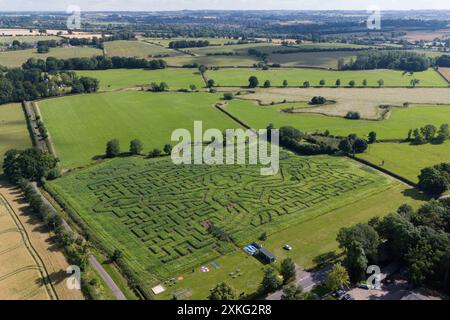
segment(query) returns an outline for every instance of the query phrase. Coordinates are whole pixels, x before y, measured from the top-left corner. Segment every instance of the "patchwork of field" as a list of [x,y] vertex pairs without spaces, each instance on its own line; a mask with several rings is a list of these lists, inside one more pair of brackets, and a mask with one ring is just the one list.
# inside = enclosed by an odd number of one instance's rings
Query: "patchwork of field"
[[119,40],[117,41],[105,42],[104,47],[105,53],[110,56],[136,57],[143,58],[152,58],[153,56],[157,56],[168,55],[172,56],[183,55],[177,51],[165,48],[160,46],[145,42],[137,41],[133,41]]
[[309,81],[311,86],[319,86],[320,80],[325,80],[325,87],[334,87],[337,79],[341,79],[341,86],[348,86],[351,80],[355,81],[356,87],[362,87],[363,80],[367,80],[367,87],[378,87],[377,81],[382,78],[386,87],[401,86],[406,87],[411,86],[410,81],[417,78],[420,82],[417,86],[426,87],[448,87],[448,83],[433,69],[421,72],[410,73],[394,70],[380,70],[346,71],[316,70],[308,69],[278,69],[263,70],[245,69],[241,69],[227,69],[211,70],[206,73],[207,78],[214,80],[217,86],[247,86],[249,77],[256,76],[259,80],[259,85],[263,86],[264,81],[269,80],[272,86],[282,86],[283,81],[287,79],[289,87],[302,87],[304,81]]
[[17,103],[12,104],[0,105],[0,173],[3,172],[2,166],[4,153],[8,150],[13,148],[18,149],[24,149],[32,145],[26,122],[24,113],[21,104]]
[[169,85],[169,90],[184,89],[189,89],[190,85],[194,85],[199,89],[206,86],[201,75],[197,69],[166,69],[154,70],[132,69],[109,69],[111,70],[77,71],[77,75],[93,77],[100,81],[100,91],[127,88],[142,86],[148,86],[153,82],[158,83],[165,82]]
[[[138,157],[116,159],[85,169],[48,183],[52,192],[59,200],[74,209],[76,213],[89,228],[91,235],[96,237],[109,249],[118,248],[124,252],[124,258],[129,266],[141,280],[145,288],[159,280],[208,262],[235,251],[234,244],[241,246],[256,240],[263,231],[270,236],[279,231],[385,189],[392,185],[392,180],[345,158],[321,156],[311,157],[300,157],[287,153],[281,159],[279,173],[273,176],[261,176],[257,165],[176,165],[168,158],[146,160]],[[212,226],[221,233],[208,232],[208,226]]]
[[123,151],[128,151],[129,143],[132,139],[138,138],[142,141],[146,152],[156,148],[162,149],[165,144],[170,142],[172,131],[181,127],[193,131],[194,120],[202,120],[204,129],[217,128],[221,130],[228,128],[234,128],[238,125],[225,115],[213,107],[214,103],[220,99],[220,94],[198,93],[156,93],[135,91],[105,93],[92,95],[80,95],[44,100],[39,103],[44,120],[54,142],[57,154],[61,161],[63,167],[73,167],[89,163],[93,157],[104,154],[107,141],[116,138],[120,140]]
[[[372,131],[376,131],[378,139],[405,139],[410,129],[422,127],[427,124],[433,124],[438,127],[444,123],[450,123],[450,105],[435,106],[429,105],[414,105],[407,108],[393,108],[388,119],[379,121],[367,120],[351,120],[342,118],[316,114],[294,113],[283,112],[280,110],[293,107],[295,108],[300,104],[292,103],[288,103],[271,106],[258,106],[255,102],[238,100],[232,100],[225,109],[231,114],[252,127],[257,129],[262,128],[266,128],[269,123],[273,123],[275,127],[288,126],[293,126],[304,132],[312,133],[317,131],[322,132],[329,130],[334,135],[345,136],[352,133],[355,133],[363,137]],[[303,103],[299,105],[307,108],[307,104]]]
[[332,116],[343,117],[350,111],[356,111],[360,113],[362,119],[378,120],[388,118],[391,114],[385,106],[392,106],[403,107],[404,103],[415,104],[448,104],[450,100],[450,90],[445,88],[361,88],[356,90],[337,88],[274,88],[262,89],[256,88],[250,92],[243,92],[236,98],[247,100],[253,100],[257,101],[262,105],[279,104],[284,101],[291,102],[309,102],[313,96],[322,96],[336,103],[315,106],[311,106],[307,104],[299,104],[297,108],[291,111],[298,113],[314,113]]
[[39,257],[31,245],[27,235],[23,227],[18,220],[13,211],[3,196],[0,195],[0,286],[0,300],[41,300],[56,299],[53,290],[46,280],[47,276],[46,272]]
[[73,46],[75,47],[61,48],[51,48],[49,52],[44,54],[40,54],[36,52],[36,49],[31,49],[14,51],[0,52],[0,64],[9,67],[19,67],[30,58],[43,59],[45,60],[48,57],[54,57],[62,59],[77,57],[89,57],[103,54],[102,50],[93,47],[89,47]]
[[414,182],[418,182],[418,176],[423,168],[446,162],[450,159],[450,141],[447,141],[441,145],[428,144],[422,145],[412,145],[408,143],[381,143],[371,144],[366,152],[358,156],[360,157],[410,180]]

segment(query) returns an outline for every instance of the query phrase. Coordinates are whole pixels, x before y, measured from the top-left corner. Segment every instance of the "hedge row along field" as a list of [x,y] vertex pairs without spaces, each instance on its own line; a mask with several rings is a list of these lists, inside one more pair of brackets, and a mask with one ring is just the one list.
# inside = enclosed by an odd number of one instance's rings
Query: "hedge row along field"
[[81,71],[77,71],[78,76],[83,76],[94,77],[100,81],[100,90],[110,90],[140,86],[148,86],[153,82],[158,83],[165,82],[169,85],[169,90],[184,89],[189,89],[192,84],[196,86],[198,90],[202,88],[206,85],[197,69],[169,69],[153,70],[131,69],[111,69],[109,70]]
[[247,86],[249,77],[255,75],[258,79],[261,87],[267,79],[270,81],[272,86],[282,86],[284,80],[288,80],[288,86],[295,87],[303,86],[304,81],[309,81],[311,86],[319,86],[320,80],[325,80],[325,87],[331,87],[335,85],[337,79],[341,79],[341,86],[348,86],[351,80],[355,81],[355,87],[362,87],[363,80],[367,80],[367,87],[378,87],[378,80],[383,79],[385,87],[399,86],[406,87],[411,86],[411,79],[417,79],[421,82],[416,86],[425,87],[447,87],[448,83],[433,69],[421,72],[416,72],[412,74],[406,72],[394,70],[379,70],[345,71],[318,70],[306,69],[274,69],[266,70],[244,69],[220,69],[206,72],[207,78],[214,80],[217,86]]
[[[260,176],[258,166],[232,165],[174,165],[170,158],[144,159],[140,157],[118,158],[47,183],[49,188],[57,200],[73,210],[73,214],[86,225],[90,234],[109,250],[120,249],[124,254],[124,260],[147,291],[154,284],[176,274],[233,252],[236,245],[240,247],[251,241],[256,241],[262,232],[271,234],[354,201],[378,190],[387,188],[393,181],[346,159],[322,156],[310,157],[300,157],[287,153],[281,160],[279,173],[274,176]],[[215,231],[211,232],[212,225]]]
[[157,147],[162,150],[165,144],[170,143],[171,135],[174,129],[185,128],[192,131],[195,120],[203,120],[203,129],[216,128],[221,130],[238,127],[236,123],[212,106],[222,95],[205,93],[176,93],[172,92],[158,93],[132,91],[85,95],[77,95],[40,101],[39,103],[45,124],[51,135],[55,146],[56,152],[62,163],[63,168],[74,167],[89,163],[94,156],[104,155],[107,141],[116,138],[120,140],[122,151],[128,151],[130,141],[136,138],[143,142],[145,153]]
[[379,121],[357,120],[352,120],[336,117],[313,114],[280,112],[283,109],[294,107],[308,107],[307,103],[288,103],[271,106],[258,106],[255,102],[251,101],[234,100],[230,102],[226,109],[230,113],[245,123],[255,128],[265,128],[269,123],[273,123],[275,127],[288,126],[292,126],[302,131],[312,133],[317,131],[322,132],[329,130],[331,134],[336,135],[345,136],[352,133],[356,133],[360,136],[365,136],[372,131],[376,131],[378,139],[406,139],[409,130],[421,127],[427,124],[432,124],[438,127],[444,123],[450,123],[450,105],[435,106],[423,105],[412,105],[407,108],[393,108],[391,115],[388,119]]

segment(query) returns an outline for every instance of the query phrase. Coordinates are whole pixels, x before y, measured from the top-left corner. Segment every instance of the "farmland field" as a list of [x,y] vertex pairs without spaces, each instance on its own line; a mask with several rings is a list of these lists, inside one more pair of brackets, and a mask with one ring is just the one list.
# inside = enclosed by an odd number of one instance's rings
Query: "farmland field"
[[409,179],[414,182],[418,182],[418,176],[423,168],[446,162],[450,159],[450,141],[446,141],[444,144],[440,145],[427,144],[423,145],[411,145],[408,143],[381,143],[371,144],[366,152],[360,155],[360,157],[395,173]]
[[447,80],[448,81],[450,82],[450,68],[447,68],[441,67],[440,66],[439,71]]
[[247,55],[245,56],[194,56],[184,55],[186,56],[168,57],[163,59],[169,64],[167,65],[177,67],[197,63],[198,65],[217,66],[241,66],[250,67],[259,61],[256,57]]
[[0,64],[9,67],[19,67],[30,58],[43,59],[45,60],[48,57],[54,57],[62,59],[77,57],[89,57],[103,54],[102,50],[95,48],[91,47],[87,47],[73,46],[75,47],[61,48],[51,48],[49,52],[44,54],[38,54],[35,49],[20,50],[16,51],[0,52]]
[[271,54],[269,58],[269,63],[277,63],[283,66],[289,67],[298,66],[308,66],[328,68],[337,69],[338,59],[343,59],[348,62],[351,58],[356,58],[356,53],[351,51],[331,51],[327,52],[301,52],[285,54]]
[[48,275],[46,273],[41,261],[34,249],[31,245],[25,231],[15,215],[13,210],[4,197],[0,195],[0,289],[0,299],[17,300],[47,300],[55,298],[54,291],[44,280]]
[[11,43],[16,40],[20,41],[21,42],[28,42],[26,43],[34,42],[50,40],[61,40],[61,37],[55,36],[10,36],[6,37],[0,37],[0,42],[1,44],[6,43]]
[[450,105],[441,106],[419,105],[415,105],[408,108],[393,108],[392,112],[389,118],[385,120],[376,121],[364,120],[350,120],[339,117],[333,117],[315,114],[281,112],[282,109],[293,107],[308,107],[307,103],[288,103],[271,106],[258,106],[255,102],[251,101],[233,100],[225,109],[246,124],[254,128],[266,128],[269,123],[273,123],[276,127],[287,126],[292,126],[297,128],[302,131],[311,133],[317,131],[323,132],[328,129],[331,134],[345,136],[352,133],[356,133],[360,136],[365,136],[372,131],[376,131],[378,139],[402,139],[406,138],[409,130],[423,126],[427,124],[433,124],[437,127],[444,123],[450,123]]
[[173,41],[188,40],[205,40],[209,41],[210,45],[223,45],[226,43],[236,43],[238,40],[233,39],[229,38],[223,38],[201,37],[192,38],[180,37],[175,37],[173,38],[168,39],[160,38],[143,38],[140,40],[144,41],[157,44],[168,48],[169,47],[169,43]]
[[120,40],[116,41],[106,42],[104,46],[106,54],[110,56],[136,57],[143,58],[151,58],[152,56],[163,55],[177,56],[182,54],[176,51],[164,48],[163,47],[145,42],[137,41],[133,41]]
[[[253,92],[244,91],[237,97],[240,99],[257,101],[262,105],[278,104],[284,101],[291,102],[309,102],[313,96],[321,96],[336,103],[315,106],[306,108],[304,107],[295,109],[294,112],[301,113],[314,113],[332,116],[344,117],[350,111],[355,111],[359,112],[362,119],[380,120],[390,115],[385,113],[387,110],[385,106],[392,106],[403,107],[404,103],[413,104],[448,104],[450,100],[449,95],[449,89],[444,88],[360,88],[356,90],[337,88],[259,88],[250,90]],[[230,89],[227,88],[220,88],[221,91],[226,91]]]
[[421,72],[416,72],[412,74],[394,70],[380,70],[346,71],[315,70],[305,69],[276,69],[266,70],[244,69],[220,69],[206,72],[207,78],[214,80],[217,86],[247,86],[249,77],[256,76],[259,80],[259,85],[262,86],[265,80],[269,80],[272,86],[282,86],[283,80],[287,80],[289,86],[294,87],[303,86],[303,81],[309,81],[311,86],[319,86],[320,80],[326,80],[325,86],[334,86],[337,79],[341,80],[342,86],[348,86],[349,81],[355,81],[357,87],[362,85],[362,81],[366,78],[368,87],[378,87],[377,80],[384,79],[384,86],[410,86],[410,80],[415,79],[421,80],[418,86],[428,87],[432,86],[441,87],[447,87],[448,83],[435,71],[431,69]]
[[[24,149],[32,146],[24,114],[21,104],[17,103],[12,104],[0,105],[0,166],[3,164],[3,156],[6,151],[13,148],[18,149]],[[0,172],[4,170],[0,167]]]
[[112,90],[122,88],[127,88],[146,85],[147,86],[153,82],[157,83],[164,82],[168,84],[170,90],[181,89],[189,89],[190,84],[194,84],[199,89],[205,86],[203,79],[197,69],[166,69],[154,70],[132,69],[109,69],[111,70],[77,71],[80,76],[87,76],[97,78],[100,82],[100,90]]
[[81,95],[45,100],[40,102],[41,112],[55,144],[56,152],[64,167],[71,167],[89,163],[92,157],[104,154],[106,142],[114,138],[120,139],[122,150],[127,151],[130,140],[137,138],[142,140],[146,152],[154,148],[162,149],[165,144],[170,142],[171,132],[178,128],[192,129],[194,120],[202,120],[205,128],[217,128],[222,129],[233,128],[238,125],[222,113],[214,108],[213,104],[220,99],[220,94],[196,93],[157,93],[134,91],[96,94],[92,95]]
[[[287,153],[280,162],[280,172],[273,176],[260,176],[258,166],[242,165],[208,166],[174,165],[169,158],[147,160],[140,157],[120,158],[85,169],[47,184],[59,201],[71,207],[103,245],[109,249],[118,248],[124,252],[124,259],[130,268],[136,273],[145,289],[166,278],[236,252],[233,244],[240,246],[256,240],[263,231],[273,236],[279,231],[306,221],[353,202],[382,191],[394,185],[393,180],[377,173],[373,170],[344,158],[322,156],[310,157],[300,157]],[[219,239],[207,230],[207,225],[213,225],[221,231],[231,243]]]

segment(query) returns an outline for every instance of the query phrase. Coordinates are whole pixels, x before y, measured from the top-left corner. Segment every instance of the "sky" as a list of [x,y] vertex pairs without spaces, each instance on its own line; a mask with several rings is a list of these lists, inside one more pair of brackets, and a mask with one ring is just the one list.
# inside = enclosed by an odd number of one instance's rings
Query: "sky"
[[191,9],[246,10],[326,10],[330,9],[337,10],[365,10],[371,6],[378,6],[381,10],[442,9],[450,9],[450,0],[0,0],[0,11],[65,11],[71,5],[76,5],[80,7],[81,11],[154,11]]

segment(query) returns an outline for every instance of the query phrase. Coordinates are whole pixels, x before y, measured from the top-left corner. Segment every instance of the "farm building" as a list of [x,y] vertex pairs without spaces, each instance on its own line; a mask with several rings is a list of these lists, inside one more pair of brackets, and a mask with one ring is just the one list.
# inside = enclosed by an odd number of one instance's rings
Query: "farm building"
[[262,247],[260,249],[259,247],[258,254],[257,252],[258,257],[265,261],[265,262],[270,263],[271,263],[275,262],[276,258],[274,254],[268,250]]

